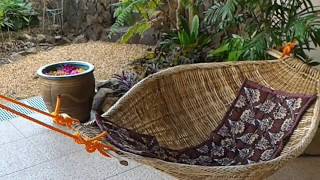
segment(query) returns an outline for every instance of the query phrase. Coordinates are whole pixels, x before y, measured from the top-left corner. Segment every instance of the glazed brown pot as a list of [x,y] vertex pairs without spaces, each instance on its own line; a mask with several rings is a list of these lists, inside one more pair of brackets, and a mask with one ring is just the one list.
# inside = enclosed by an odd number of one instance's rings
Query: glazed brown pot
[[[61,111],[82,122],[86,122],[90,117],[90,113],[93,99],[95,91],[95,79],[93,73],[94,69],[93,65],[85,62],[79,61],[67,61],[48,65],[40,68],[37,73],[40,78],[41,94],[49,111],[49,112],[53,112],[55,108],[57,96],[60,95],[61,97],[61,105],[62,103]],[[83,68],[85,71],[79,74],[74,75],[58,76],[54,76],[46,74],[50,71],[54,70],[58,67],[60,67],[66,65],[71,65]]]

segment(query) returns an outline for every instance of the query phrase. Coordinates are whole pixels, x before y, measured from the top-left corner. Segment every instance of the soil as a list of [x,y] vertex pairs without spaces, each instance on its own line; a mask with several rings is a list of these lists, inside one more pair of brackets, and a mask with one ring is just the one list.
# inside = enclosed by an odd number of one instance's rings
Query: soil
[[38,78],[36,74],[37,69],[47,64],[61,61],[72,60],[79,60],[86,61],[93,64],[95,67],[95,76],[97,80],[102,80],[109,79],[113,74],[118,73],[130,62],[135,59],[140,58],[146,53],[148,46],[142,45],[135,45],[131,44],[129,45],[123,44],[102,42],[96,41],[97,42],[92,42],[77,44],[73,44],[65,46],[58,46],[48,51],[43,51],[38,53],[25,56],[20,60],[12,63],[6,64],[0,66],[0,94],[18,99],[22,99],[39,95],[39,89]]

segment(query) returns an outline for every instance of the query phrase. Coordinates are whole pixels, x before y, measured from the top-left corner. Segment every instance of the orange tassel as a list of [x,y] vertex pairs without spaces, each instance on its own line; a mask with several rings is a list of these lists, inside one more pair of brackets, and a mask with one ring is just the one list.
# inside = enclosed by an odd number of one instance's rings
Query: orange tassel
[[290,42],[285,45],[282,49],[282,54],[281,59],[286,59],[288,56],[289,58],[298,44],[298,41],[296,40],[292,41],[294,42]]

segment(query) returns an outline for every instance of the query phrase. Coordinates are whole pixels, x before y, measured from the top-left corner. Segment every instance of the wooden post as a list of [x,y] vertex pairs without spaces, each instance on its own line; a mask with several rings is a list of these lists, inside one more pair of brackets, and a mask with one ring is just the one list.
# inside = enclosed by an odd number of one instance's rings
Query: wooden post
[[44,34],[45,28],[45,21],[46,7],[46,0],[43,0],[43,6],[42,19],[43,23],[42,21],[42,31]]
[[64,0],[61,0],[61,31],[63,34],[63,30],[64,18]]

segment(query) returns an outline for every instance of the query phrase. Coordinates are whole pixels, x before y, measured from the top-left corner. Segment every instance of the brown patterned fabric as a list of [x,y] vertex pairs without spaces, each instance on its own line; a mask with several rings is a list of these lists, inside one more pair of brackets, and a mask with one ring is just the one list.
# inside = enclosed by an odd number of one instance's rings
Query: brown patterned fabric
[[250,81],[246,81],[241,88],[238,96],[231,106],[218,128],[212,132],[208,140],[194,147],[178,150],[174,150],[161,147],[155,137],[136,133],[127,129],[119,127],[107,120],[98,120],[97,123],[101,129],[109,132],[110,134],[108,141],[117,147],[125,151],[144,156],[156,158],[172,162],[196,165],[211,166],[241,165],[263,161],[267,161],[279,156],[284,146],[288,141],[302,116],[306,110],[316,98],[316,96],[312,96],[296,94],[291,94],[270,89]]

